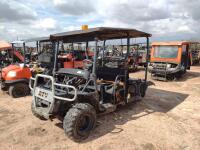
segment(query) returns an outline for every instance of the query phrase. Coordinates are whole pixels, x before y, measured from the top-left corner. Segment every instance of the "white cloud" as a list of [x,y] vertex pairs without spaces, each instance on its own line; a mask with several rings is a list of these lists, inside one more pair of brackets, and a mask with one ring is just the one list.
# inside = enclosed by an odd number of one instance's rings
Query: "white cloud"
[[94,1],[92,0],[53,0],[53,2],[55,6],[57,9],[58,10],[63,13],[68,15],[72,15],[76,16],[81,15],[88,14],[95,11],[94,8],[95,4],[94,6]]
[[66,2],[63,0],[53,0],[54,4],[56,5],[60,5]]
[[5,26],[4,25],[0,25],[0,30],[6,29],[5,28]]
[[[99,7],[98,10],[100,10],[100,14],[104,16],[106,18],[112,20],[117,20],[120,22],[129,23],[127,24],[132,24],[139,21],[147,21],[165,19],[169,17],[170,17],[170,12],[167,5],[160,5],[165,3],[161,3],[148,0],[139,0],[141,1],[135,0],[130,1],[124,0],[120,0],[105,2],[107,1],[103,0],[104,2],[105,3],[101,3],[103,1],[99,1],[100,3]],[[162,1],[164,0],[160,0]]]
[[179,38],[184,39],[192,37],[199,39],[200,29],[200,15],[199,11],[200,5],[200,0],[178,0],[175,1],[171,0],[109,0],[37,0],[39,1],[31,0],[1,0],[0,5],[0,38],[13,39],[17,37],[26,38],[33,36],[45,36],[57,32],[80,29],[82,24],[87,24],[91,27],[99,26],[124,27],[140,29],[153,34],[153,38],[162,39],[177,39]]
[[35,25],[34,23],[33,28],[41,29],[45,30],[54,29],[57,27],[57,23],[55,19],[51,18],[47,18],[43,19],[38,20],[40,21],[35,22]]
[[188,33],[186,32],[190,33],[194,33],[194,32],[189,26],[185,25],[178,27],[177,31],[181,32],[185,32]]
[[0,3],[0,20],[6,22],[6,21],[13,22],[18,22],[34,20],[36,19],[37,13],[29,7],[28,7],[22,3],[19,3],[15,1],[7,0],[9,1],[3,0],[1,0]]

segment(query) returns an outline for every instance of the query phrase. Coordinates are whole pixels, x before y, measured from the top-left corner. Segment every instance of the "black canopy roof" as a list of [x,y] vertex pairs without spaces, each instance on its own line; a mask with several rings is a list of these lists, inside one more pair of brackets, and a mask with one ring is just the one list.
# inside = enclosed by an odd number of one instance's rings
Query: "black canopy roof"
[[23,40],[25,42],[34,42],[38,41],[42,42],[46,42],[50,40],[50,37],[36,37],[34,38]]
[[125,38],[129,37],[132,38],[145,37],[149,37],[152,35],[138,30],[126,28],[120,28],[102,27],[97,27],[95,28],[91,28],[87,30],[78,30],[66,32],[54,34],[50,36],[50,39],[55,40],[64,40],[64,42],[79,42],[90,41],[94,41],[96,37],[97,38],[100,40],[117,39]]

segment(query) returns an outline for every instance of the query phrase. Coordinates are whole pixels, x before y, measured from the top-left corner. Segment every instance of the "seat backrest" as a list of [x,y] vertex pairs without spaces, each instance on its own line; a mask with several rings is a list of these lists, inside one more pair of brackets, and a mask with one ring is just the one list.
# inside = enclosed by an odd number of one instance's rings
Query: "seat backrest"
[[100,79],[111,81],[115,81],[115,80],[118,75],[123,76],[125,76],[126,70],[127,69],[122,68],[124,69],[118,68],[114,68],[102,67],[98,67],[96,72],[97,74],[97,78]]
[[60,68],[57,72],[57,74],[61,74],[73,76],[76,77],[74,76],[78,77],[81,77],[87,79],[89,79],[90,73],[89,71],[85,70],[70,68]]

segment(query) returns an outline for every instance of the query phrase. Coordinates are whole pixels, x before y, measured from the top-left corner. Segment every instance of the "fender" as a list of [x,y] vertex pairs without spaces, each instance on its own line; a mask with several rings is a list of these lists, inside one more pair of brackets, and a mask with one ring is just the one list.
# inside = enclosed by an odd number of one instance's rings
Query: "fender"
[[29,84],[29,79],[23,78],[25,79],[12,80],[7,80],[3,82],[7,85],[10,85],[18,83],[23,83],[21,82]]

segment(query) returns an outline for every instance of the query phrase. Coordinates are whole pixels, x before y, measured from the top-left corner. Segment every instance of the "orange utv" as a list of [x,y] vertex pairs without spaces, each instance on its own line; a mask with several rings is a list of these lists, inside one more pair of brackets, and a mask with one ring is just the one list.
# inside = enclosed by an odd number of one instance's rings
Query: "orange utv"
[[59,61],[62,69],[63,68],[70,68],[83,69],[84,65],[84,60],[88,58],[88,59],[92,60],[93,54],[94,53],[90,51],[80,50],[66,50],[68,51],[64,51],[66,52],[59,55]]
[[182,75],[186,73],[186,70],[190,69],[191,63],[191,57],[190,46],[194,43],[190,42],[184,41],[181,41],[177,42],[153,42],[152,45],[151,56],[149,66],[149,72],[150,72],[153,79],[160,80],[164,80],[164,81],[168,80],[172,80],[180,78]]
[[[23,60],[21,63],[15,62],[17,63],[14,62],[7,66],[1,69],[0,74],[0,84],[1,90],[6,91],[8,91],[9,95],[13,97],[14,98],[22,97],[27,95],[30,93],[29,84],[29,80],[32,76],[34,72],[33,73],[33,68],[31,68],[31,54],[26,51],[28,50],[27,48],[24,41],[16,41],[12,43],[12,50],[15,50],[17,45],[21,47],[23,50]],[[40,38],[28,40],[26,42],[37,42],[37,52],[40,47],[39,46],[41,43],[38,42],[43,42],[48,41],[49,38],[44,37],[46,38]]]
[[[28,92],[29,94],[29,89],[28,84],[30,76],[31,78],[31,73],[30,69],[26,66],[26,63],[25,58],[22,63],[15,63],[12,59],[12,63],[10,65],[6,66],[5,67],[1,69],[1,80],[0,78],[1,85],[1,89],[4,91],[8,91],[11,96],[15,98],[18,97],[27,95]],[[17,41],[16,43],[12,43],[12,51],[14,51],[15,47],[14,45],[23,45],[23,47],[21,48],[25,49],[25,43],[22,41]],[[25,52],[24,53],[25,55]],[[13,60],[13,57],[12,58]]]

